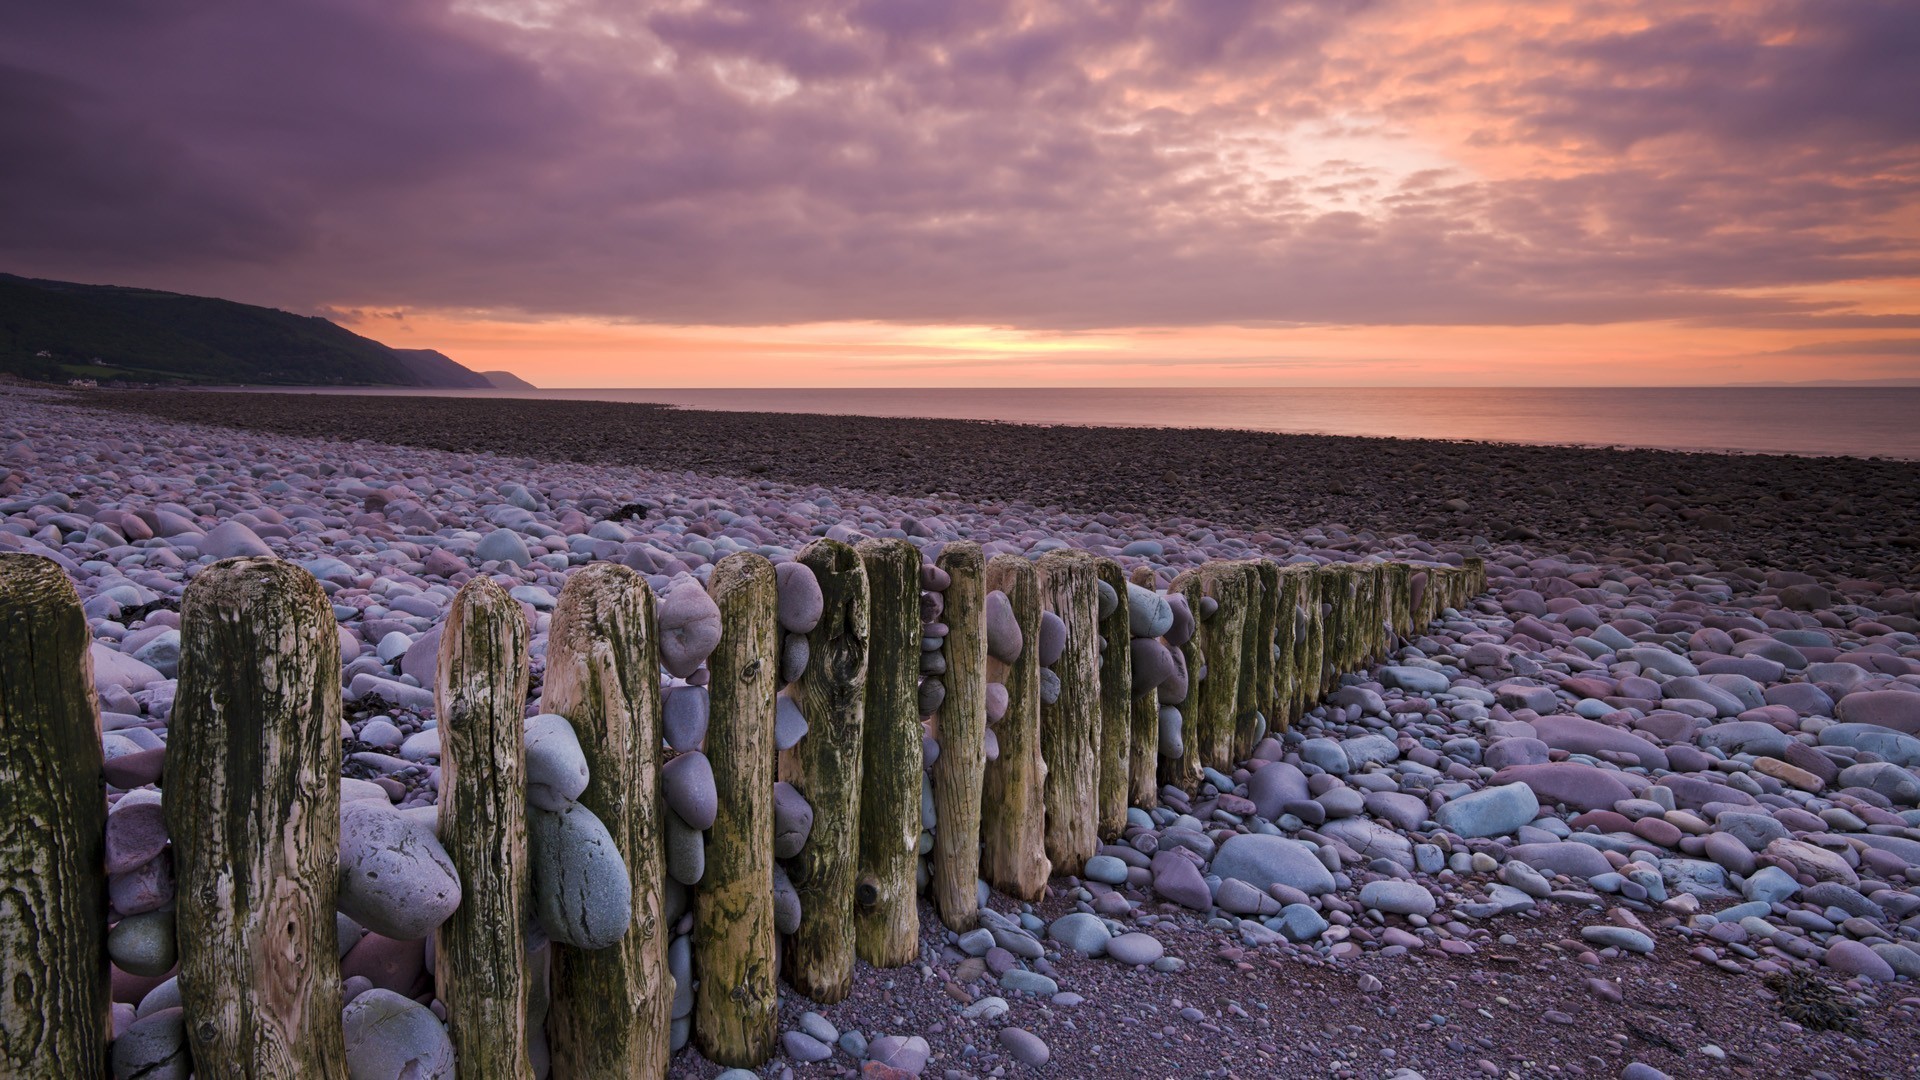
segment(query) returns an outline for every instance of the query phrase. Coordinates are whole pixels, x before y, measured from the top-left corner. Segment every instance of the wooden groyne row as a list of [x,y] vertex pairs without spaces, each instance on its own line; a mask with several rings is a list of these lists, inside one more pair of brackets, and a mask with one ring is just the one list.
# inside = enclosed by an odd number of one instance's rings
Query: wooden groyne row
[[[952,930],[977,926],[980,879],[1017,898],[1039,899],[1051,874],[1077,874],[1102,840],[1121,835],[1129,806],[1153,807],[1163,787],[1198,788],[1205,768],[1230,771],[1267,732],[1282,730],[1337,682],[1486,587],[1484,568],[1386,562],[1309,566],[1253,560],[1206,563],[1159,588],[1152,570],[1073,550],[986,559],[974,543],[948,543],[932,565],[904,540],[817,540],[795,557],[817,579],[823,610],[805,635],[805,665],[789,683],[775,566],[756,554],[733,554],[715,566],[705,589],[720,613],[721,639],[706,660],[709,716],[703,745],[718,808],[699,838],[704,868],[687,890],[669,872],[669,844],[689,828],[663,800],[662,625],[646,579],[618,564],[592,564],[569,577],[552,619],[539,710],[570,722],[592,775],[578,799],[612,837],[631,887],[631,921],[607,948],[554,944],[543,1017],[530,1018],[527,762],[528,628],[520,607],[489,577],[471,579],[452,604],[440,643],[437,713],[442,745],[437,836],[459,877],[459,907],[433,931],[434,983],[463,1076],[527,1077],[535,1028],[544,1032],[556,1076],[664,1076],[677,1023],[711,1061],[753,1067],[775,1050],[778,979],[823,1004],[847,996],[854,958],[896,967],[918,956],[920,892]],[[180,674],[162,783],[176,899],[172,913],[185,1033],[200,1076],[345,1076],[335,916],[341,833],[341,695],[338,632],[324,592],[307,572],[280,560],[247,557],[213,564],[185,590]],[[109,1038],[107,800],[86,620],[73,585],[49,559],[0,554],[0,1043],[0,1073],[11,1076],[105,1076]],[[693,1009],[676,1020],[668,951],[678,908],[691,913]],[[796,854],[776,859],[776,784],[789,785],[810,806],[813,826]],[[785,877],[801,909],[791,934],[776,931],[776,882]],[[799,706],[806,734],[778,750],[777,724],[785,703]]]

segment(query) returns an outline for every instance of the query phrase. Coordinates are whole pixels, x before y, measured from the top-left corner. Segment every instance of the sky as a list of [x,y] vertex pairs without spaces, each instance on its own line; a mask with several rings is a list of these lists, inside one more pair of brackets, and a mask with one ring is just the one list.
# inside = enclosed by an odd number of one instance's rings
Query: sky
[[541,386],[1646,385],[1920,378],[1920,4],[1910,0],[1620,0],[1610,3],[1351,0],[206,0],[63,0],[0,10],[0,271],[207,294],[327,316],[390,345],[439,349],[474,369],[509,368]]

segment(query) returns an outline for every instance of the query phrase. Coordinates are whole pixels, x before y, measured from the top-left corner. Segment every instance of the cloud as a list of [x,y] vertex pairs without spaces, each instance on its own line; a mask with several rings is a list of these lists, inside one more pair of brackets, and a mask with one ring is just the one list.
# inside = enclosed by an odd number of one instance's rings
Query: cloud
[[1,259],[18,272],[154,284],[297,307],[452,309],[735,326],[854,320],[987,324],[1047,329],[1167,325],[1533,325],[1691,319],[1729,325],[1900,318],[1836,308],[1831,291],[1845,283],[1920,276],[1920,66],[1920,8],[1896,2],[1457,6],[1341,0],[848,0],[617,2],[613,0],[280,0],[272,4],[73,0],[0,15]]
[[1911,356],[1920,357],[1920,338],[1886,339],[1866,341],[1838,341],[1807,343],[1776,351],[1773,355],[1852,356]]

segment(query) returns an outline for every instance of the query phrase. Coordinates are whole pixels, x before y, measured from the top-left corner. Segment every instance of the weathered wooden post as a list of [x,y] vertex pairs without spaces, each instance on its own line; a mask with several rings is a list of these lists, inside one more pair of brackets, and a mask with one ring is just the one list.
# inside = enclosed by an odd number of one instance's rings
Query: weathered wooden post
[[1097,620],[1098,642],[1105,642],[1098,654],[1100,776],[1098,786],[1098,836],[1110,840],[1119,837],[1125,828],[1131,781],[1132,727],[1132,691],[1131,640],[1125,575],[1117,562],[1107,557],[1095,560],[1096,578],[1111,588],[1118,599],[1112,610]]
[[1410,636],[1412,631],[1411,614],[1411,565],[1403,561],[1394,561],[1387,564],[1385,568],[1387,594],[1389,611],[1388,618],[1391,630],[1387,644],[1388,651],[1395,649]]
[[808,723],[807,735],[779,757],[780,779],[792,784],[814,809],[814,824],[807,843],[789,865],[789,874],[801,901],[801,922],[784,955],[788,981],[804,995],[823,1004],[838,1003],[850,993],[855,940],[853,909],[857,864],[866,672],[870,631],[868,582],[858,552],[842,542],[823,538],[806,545],[796,557],[815,572],[825,598],[823,618],[808,635],[810,654],[807,666],[794,688],[795,699]]
[[[935,564],[949,576],[942,618],[949,629],[943,645],[945,694],[935,716],[932,729],[941,751],[931,770],[936,817],[931,875],[931,897],[944,925],[958,933],[974,929],[978,923],[978,881],[981,875],[982,797],[985,775],[992,767],[984,758],[988,661],[986,654],[983,557],[978,543],[957,540],[944,546]],[[1007,753],[1006,719],[997,734],[1002,757]]]
[[658,650],[654,618],[655,598],[643,577],[623,565],[598,561],[574,571],[563,588],[551,620],[540,709],[568,718],[587,760],[591,778],[579,801],[605,825],[626,862],[631,884],[633,921],[623,939],[607,949],[584,950],[553,944],[548,1028],[554,1075],[658,1077],[665,1073],[670,1053],[671,982],[666,961],[663,826],[659,772],[662,740]]
[[1246,573],[1241,563],[1220,561],[1205,564],[1198,575],[1201,594],[1219,604],[1212,617],[1198,621],[1196,636],[1207,677],[1198,684],[1197,725],[1192,730],[1198,746],[1200,764],[1222,770],[1231,770],[1242,682],[1243,634],[1248,604]]
[[1353,613],[1353,575],[1348,564],[1329,564],[1321,569],[1321,596],[1323,604],[1324,650],[1316,698],[1324,695],[1337,685],[1338,675],[1348,669],[1351,653],[1351,625]]
[[855,893],[856,955],[876,967],[896,967],[913,961],[919,952],[916,849],[922,829],[921,796],[924,768],[917,690],[920,661],[919,576],[920,552],[904,539],[864,540],[857,549],[870,595],[870,631],[867,655],[859,811],[859,871]]
[[1182,719],[1181,754],[1177,757],[1158,757],[1158,778],[1162,786],[1171,786],[1187,791],[1196,790],[1201,773],[1203,740],[1200,713],[1204,675],[1208,675],[1200,627],[1204,582],[1203,568],[1182,570],[1170,583],[1167,591],[1170,598],[1177,594],[1183,598],[1194,621],[1194,631],[1178,647],[1187,677],[1186,699],[1176,704]]
[[176,934],[182,943],[179,981],[188,1040],[198,1075],[238,1077],[345,1076],[346,1068],[334,927],[337,895],[342,707],[338,629],[326,595],[309,572],[274,557],[224,559],[203,570],[186,589],[182,601],[180,676],[171,722],[164,806],[173,847],[177,885]]
[[989,655],[986,665],[986,680],[1003,684],[1008,694],[1008,711],[995,728],[999,749],[998,759],[986,764],[981,814],[982,876],[997,890],[1033,902],[1042,898],[1052,868],[1045,852],[1045,784],[1048,768],[1042,751],[1038,648],[1040,597],[1038,576],[1033,564],[1020,556],[1000,553],[987,562],[985,588],[1006,595],[1026,646],[1011,666]]
[[1306,567],[1291,564],[1277,568],[1277,598],[1274,607],[1275,691],[1275,712],[1270,718],[1270,727],[1276,731],[1285,731],[1298,716],[1302,660],[1305,644],[1305,619],[1302,609],[1302,594],[1307,575]]
[[469,1075],[508,1078],[531,1078],[525,1015],[528,985],[523,942],[528,866],[525,796],[524,719],[529,680],[528,627],[518,602],[488,576],[475,576],[458,592],[446,616],[438,657],[436,712],[441,740],[439,837],[460,877],[462,903],[435,932],[435,994],[445,1007],[456,1060]]
[[[779,680],[776,576],[772,565],[759,555],[730,554],[715,566],[707,588],[721,611],[723,630],[720,645],[710,657],[710,718],[705,747],[715,778],[718,814],[707,834],[705,871],[695,890],[694,966],[700,980],[695,1001],[694,1039],[706,1058],[730,1067],[755,1068],[773,1054],[777,1032],[778,991],[772,890],[774,823],[772,806],[775,702]],[[826,618],[835,618],[836,595],[829,590]]]
[[1270,660],[1272,646],[1261,644],[1259,636],[1265,601],[1257,560],[1245,560],[1234,565],[1243,595],[1240,629],[1236,636],[1240,654],[1238,686],[1223,762],[1215,767],[1231,774],[1235,764],[1250,755],[1262,710],[1260,656],[1264,652]]
[[37,555],[0,553],[0,793],[0,944],[0,1074],[32,1079],[106,1075],[109,1028],[108,960],[105,948],[107,896],[104,862],[105,799],[99,714],[91,677],[90,631],[74,586],[56,562]]
[[1295,715],[1300,716],[1317,700],[1323,690],[1327,643],[1326,596],[1329,578],[1325,567],[1318,564],[1305,567],[1302,582],[1302,610],[1305,616],[1305,629],[1300,645],[1300,676],[1297,683]]
[[[1252,562],[1259,592],[1258,622],[1250,634],[1254,641],[1253,655],[1255,666],[1255,702],[1263,715],[1269,732],[1281,730],[1285,724],[1280,689],[1282,665],[1279,656],[1279,612],[1282,601],[1280,567],[1270,559],[1258,558]],[[1250,754],[1253,743],[1249,742],[1237,755],[1243,759]]]
[[1037,562],[1042,604],[1066,625],[1065,650],[1052,668],[1060,683],[1057,698],[1051,705],[1042,700],[1042,752],[1048,766],[1045,785],[1046,853],[1056,873],[1077,874],[1098,849],[1098,797],[1100,757],[1096,568],[1094,558],[1083,551],[1059,550],[1046,553]]

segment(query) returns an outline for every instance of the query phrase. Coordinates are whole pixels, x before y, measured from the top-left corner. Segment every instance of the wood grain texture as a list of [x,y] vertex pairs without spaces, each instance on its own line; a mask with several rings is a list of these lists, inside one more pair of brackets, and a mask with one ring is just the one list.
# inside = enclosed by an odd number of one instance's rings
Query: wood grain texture
[[1264,651],[1270,656],[1272,648],[1259,644],[1259,632],[1265,600],[1258,569],[1258,560],[1243,560],[1232,564],[1242,596],[1239,626],[1232,632],[1238,643],[1239,656],[1237,688],[1228,729],[1224,734],[1227,744],[1224,764],[1215,766],[1231,774],[1235,765],[1250,755],[1261,712],[1260,653]]
[[1048,768],[1042,752],[1037,642],[1040,604],[1038,575],[1032,562],[1018,556],[1000,553],[986,563],[985,589],[1006,594],[1027,646],[1011,666],[989,656],[986,666],[986,680],[1005,685],[1010,702],[1005,717],[994,727],[1000,754],[985,769],[981,816],[981,876],[1000,891],[1023,900],[1036,901],[1043,897],[1052,866],[1045,852],[1045,780]]
[[34,1080],[106,1075],[109,1007],[104,856],[105,799],[99,719],[89,651],[91,633],[73,584],[54,560],[26,554],[0,553],[0,988],[0,1075]]
[[1274,731],[1286,731],[1300,715],[1301,693],[1300,684],[1304,667],[1306,619],[1302,606],[1303,589],[1309,572],[1305,566],[1289,565],[1278,568],[1278,579],[1274,635],[1275,652],[1275,713],[1269,718]]
[[1132,743],[1132,675],[1129,620],[1125,575],[1117,562],[1109,558],[1098,558],[1095,563],[1096,579],[1110,585],[1119,599],[1113,612],[1099,619],[1096,607],[1098,660],[1100,772],[1097,795],[1097,835],[1104,840],[1118,839],[1125,828],[1131,783]]
[[529,629],[519,604],[490,577],[475,576],[462,587],[447,612],[438,655],[436,713],[440,735],[439,837],[460,878],[461,904],[435,934],[435,993],[447,1010],[447,1026],[461,1070],[471,1076],[532,1078],[526,1020],[528,984],[524,931],[529,859],[526,827],[524,722],[529,682]]
[[170,724],[165,806],[177,878],[176,932],[183,945],[178,980],[197,1077],[341,1077],[346,1071],[334,926],[338,868],[342,698],[337,625],[325,593],[307,571],[276,558],[236,558],[214,563],[189,583],[182,599],[180,677]]
[[868,585],[860,557],[852,547],[830,538],[808,543],[795,557],[814,570],[826,599],[822,620],[807,636],[811,652],[807,666],[792,691],[810,728],[796,746],[780,754],[779,778],[793,785],[814,809],[814,824],[807,843],[787,867],[801,900],[801,923],[785,951],[784,967],[791,986],[821,1004],[836,1004],[849,994],[856,943],[853,910],[857,862],[867,654],[870,634]]
[[[1158,806],[1158,711],[1157,686],[1133,698],[1131,704],[1131,734],[1129,804],[1147,810]],[[1149,565],[1135,566],[1128,579],[1131,583],[1145,589],[1154,590],[1157,584],[1155,573]]]
[[1199,621],[1199,632],[1208,678],[1202,682],[1199,703],[1202,765],[1229,772],[1234,765],[1233,746],[1242,685],[1243,633],[1248,601],[1244,568],[1241,563],[1221,561],[1207,564],[1201,569],[1202,593],[1219,603],[1213,617]]
[[863,540],[857,548],[869,592],[870,629],[865,687],[859,821],[859,872],[855,892],[856,956],[876,967],[898,967],[918,956],[920,935],[917,888],[917,847],[922,829],[923,746],[917,696],[920,659],[919,578],[920,552],[904,539]]
[[1064,550],[1045,553],[1037,563],[1042,605],[1066,624],[1066,648],[1052,670],[1060,679],[1060,692],[1054,704],[1042,704],[1042,751],[1047,764],[1045,791],[1047,856],[1058,874],[1078,874],[1098,848],[1098,797],[1100,762],[1099,684],[1098,679],[1096,559],[1085,552]]
[[699,983],[695,996],[694,1038],[703,1056],[729,1067],[756,1068],[773,1054],[777,1032],[778,995],[772,890],[774,721],[780,635],[774,567],[759,555],[735,554],[716,564],[708,589],[721,611],[724,636],[709,661],[711,701],[705,751],[714,772],[719,812],[708,834],[705,872],[695,889],[694,966]]
[[[1278,616],[1281,599],[1279,566],[1271,560],[1262,558],[1252,562],[1259,589],[1258,620],[1249,632],[1252,659],[1255,666],[1254,703],[1264,718],[1268,732],[1278,730],[1282,723],[1279,691]],[[1250,753],[1253,744],[1250,740],[1239,756],[1244,759]]]
[[632,888],[633,921],[625,937],[608,949],[586,950],[553,943],[547,1028],[555,1076],[664,1076],[671,1050],[669,1031],[673,987],[665,959],[670,927],[665,926],[663,824],[659,774],[661,754],[661,707],[654,597],[644,578],[624,565],[596,561],[573,572],[562,591],[551,620],[540,709],[569,719],[587,759],[591,780],[579,800],[603,822],[626,861]]
[[[983,557],[978,543],[958,541],[945,545],[935,564],[949,575],[942,618],[950,630],[943,643],[945,696],[933,719],[933,733],[941,750],[931,770],[936,819],[931,868],[931,897],[944,925],[958,933],[973,929],[979,924],[977,881],[981,878],[982,799],[987,769],[983,745],[986,722],[985,690],[989,664],[986,652],[984,598],[986,590]],[[1004,719],[996,737],[1006,729]]]

